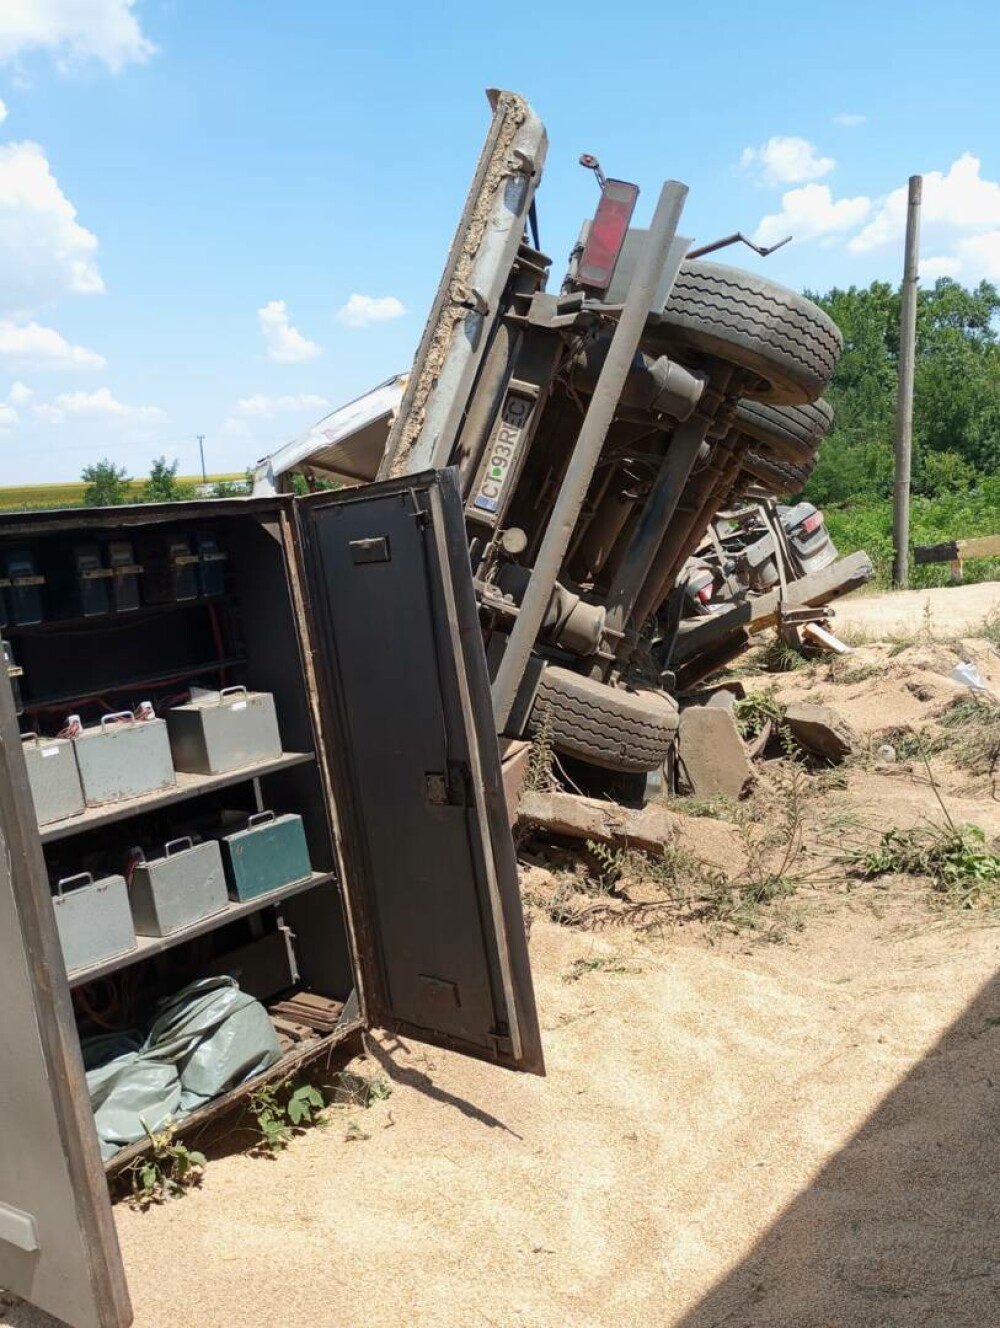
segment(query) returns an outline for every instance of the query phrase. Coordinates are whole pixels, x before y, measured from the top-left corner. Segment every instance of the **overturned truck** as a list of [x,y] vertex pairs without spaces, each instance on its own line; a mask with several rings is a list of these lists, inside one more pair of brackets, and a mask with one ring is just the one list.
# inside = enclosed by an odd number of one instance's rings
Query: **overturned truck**
[[837,326],[809,300],[754,273],[702,260],[690,242],[679,233],[687,187],[671,180],[663,186],[648,230],[630,225],[639,187],[604,175],[594,158],[580,159],[598,178],[596,214],[584,223],[558,288],[550,291],[552,260],[540,250],[535,199],[546,154],[546,131],[527,102],[511,92],[490,92],[493,118],[412,369],[332,416],[310,435],[260,463],[257,493],[287,486],[291,473],[356,482],[454,466],[458,471],[475,587],[485,639],[497,733],[511,738],[531,736],[546,718],[556,751],[605,771],[643,773],[662,766],[677,729],[676,685],[669,668],[673,631],[651,631],[714,514],[741,495],[801,491],[833,415],[822,396],[843,347]]

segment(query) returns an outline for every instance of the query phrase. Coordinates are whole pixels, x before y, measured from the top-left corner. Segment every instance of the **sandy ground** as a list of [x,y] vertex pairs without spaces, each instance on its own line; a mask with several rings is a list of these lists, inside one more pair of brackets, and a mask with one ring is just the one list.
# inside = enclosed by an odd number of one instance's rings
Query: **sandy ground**
[[834,631],[846,629],[878,640],[899,635],[927,633],[941,637],[972,633],[991,612],[1000,611],[1000,582],[985,582],[980,584],[867,596],[862,593],[835,603]]
[[[335,1111],[274,1162],[235,1154],[211,1161],[202,1191],[146,1214],[115,1210],[139,1328],[435,1326],[439,1328],[912,1328],[979,1328],[1000,1322],[1000,933],[992,920],[933,910],[919,884],[807,886],[794,906],[798,926],[781,945],[685,927],[648,941],[624,930],[592,936],[535,919],[530,938],[549,1077],[530,1079],[414,1043],[374,1040],[366,1072],[389,1075],[393,1095],[368,1110]],[[891,723],[914,723],[953,693],[941,674],[952,653],[928,644],[890,658],[884,648],[866,647],[850,658],[883,674],[855,684],[831,683],[819,669],[781,678],[782,691],[824,695],[868,735]],[[868,766],[822,800],[822,816],[857,810],[878,825],[905,824],[936,811],[932,791],[918,771]],[[944,768],[940,782],[954,814],[1000,835],[1000,804]],[[50,1322],[24,1307],[0,1312],[0,1322],[31,1328]],[[980,640],[970,648],[1000,680],[1000,662]],[[574,978],[574,960],[607,962]],[[698,820],[698,834],[711,840],[713,821]]]

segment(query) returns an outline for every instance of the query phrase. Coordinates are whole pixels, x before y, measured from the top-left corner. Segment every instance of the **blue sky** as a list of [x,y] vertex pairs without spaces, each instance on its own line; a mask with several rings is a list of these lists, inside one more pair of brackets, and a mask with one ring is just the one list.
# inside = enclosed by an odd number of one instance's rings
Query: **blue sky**
[[924,277],[1000,278],[1000,101],[993,80],[1000,43],[1000,8],[988,0],[960,0],[937,12],[897,0],[680,6],[636,0],[624,7],[584,0],[524,7],[291,0],[19,0],[0,11],[0,407],[4,485],[77,478],[83,465],[107,455],[140,476],[161,452],[193,474],[203,432],[209,471],[240,470],[335,406],[409,365],[488,121],[485,87],[508,86],[529,97],[549,130],[549,156],[538,198],[542,240],[558,278],[580,222],[597,203],[594,179],[576,163],[584,150],[598,155],[607,172],[640,183],[639,223],[649,217],[661,180],[673,175],[691,186],[682,229],[701,243],[738,229],[769,239],[793,231],[796,242],[762,264],[747,249],[725,257],[801,289],[899,278],[905,179],[925,172]]

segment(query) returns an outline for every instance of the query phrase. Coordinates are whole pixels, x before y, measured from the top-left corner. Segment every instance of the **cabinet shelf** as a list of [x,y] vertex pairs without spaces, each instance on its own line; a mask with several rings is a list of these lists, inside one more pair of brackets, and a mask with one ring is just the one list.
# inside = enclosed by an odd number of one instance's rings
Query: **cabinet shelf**
[[313,872],[310,876],[286,885],[248,901],[231,901],[225,909],[164,937],[139,936],[137,948],[129,952],[68,973],[69,987],[75,988],[113,973],[222,927],[238,919],[260,911],[292,896],[336,880],[333,872]]
[[20,637],[53,634],[78,634],[85,632],[125,629],[129,626],[153,618],[162,619],[165,615],[181,613],[197,608],[223,604],[231,600],[231,596],[217,595],[180,601],[172,601],[156,604],[142,604],[133,610],[117,611],[110,610],[101,614],[77,615],[44,619],[40,622],[23,624],[9,623],[3,628],[3,637]]
[[315,754],[287,752],[277,757],[249,764],[221,774],[205,775],[177,773],[177,784],[167,788],[109,804],[89,808],[77,815],[65,818],[40,827],[39,836],[43,845],[94,829],[162,807],[181,802],[221,789],[246,782],[313,761]]
[[140,692],[150,688],[193,680],[205,675],[217,674],[230,668],[245,666],[246,660],[245,655],[236,655],[224,658],[219,658],[197,665],[186,666],[163,673],[91,687],[88,691],[46,696],[35,698],[29,696],[23,703],[23,709],[26,714],[69,708],[100,696],[108,696],[126,692]]

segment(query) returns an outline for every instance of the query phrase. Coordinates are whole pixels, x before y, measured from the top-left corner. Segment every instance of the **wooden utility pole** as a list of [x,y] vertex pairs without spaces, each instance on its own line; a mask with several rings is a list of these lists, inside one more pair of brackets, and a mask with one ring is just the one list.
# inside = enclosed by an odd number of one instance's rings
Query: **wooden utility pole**
[[901,311],[897,419],[895,454],[893,518],[894,565],[893,570],[893,586],[904,590],[908,585],[909,558],[908,554],[915,344],[918,280],[920,207],[922,194],[922,176],[914,175],[909,180],[903,284],[901,294]]

